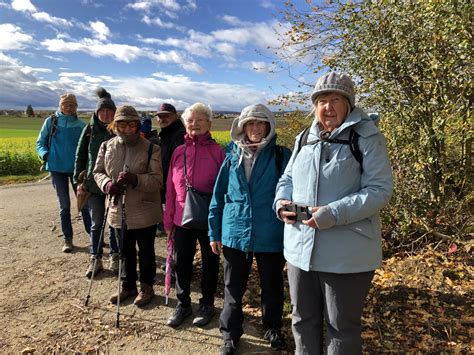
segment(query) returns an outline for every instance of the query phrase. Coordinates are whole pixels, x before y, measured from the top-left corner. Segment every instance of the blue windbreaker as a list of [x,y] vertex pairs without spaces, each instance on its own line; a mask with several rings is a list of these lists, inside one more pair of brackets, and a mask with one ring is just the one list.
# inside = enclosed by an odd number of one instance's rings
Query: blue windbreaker
[[275,195],[275,187],[290,157],[290,152],[286,147],[282,151],[283,155],[281,171],[279,171],[275,160],[276,156],[275,139],[275,135],[259,153],[253,166],[250,181],[247,182],[243,165],[239,163],[241,151],[235,143],[231,142],[227,148],[226,158],[220,169],[216,182],[210,206],[209,221],[209,231],[210,241],[221,241],[224,246],[246,252],[281,252],[283,248],[283,223],[276,218],[272,206]]
[[77,145],[83,129],[87,124],[76,116],[72,116],[64,115],[61,111],[56,111],[57,123],[57,128],[51,139],[51,147],[47,148],[48,139],[51,129],[51,116],[45,120],[38,136],[36,143],[36,153],[44,160],[45,155],[48,154],[46,165],[46,170],[63,173],[73,173],[74,169],[75,157]]

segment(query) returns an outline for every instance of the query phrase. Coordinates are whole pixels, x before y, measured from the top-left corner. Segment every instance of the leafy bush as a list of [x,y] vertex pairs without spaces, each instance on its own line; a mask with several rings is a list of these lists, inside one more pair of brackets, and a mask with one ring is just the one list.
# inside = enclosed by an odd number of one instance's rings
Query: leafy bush
[[[382,130],[385,135],[390,153],[395,181],[395,192],[388,210],[384,215],[385,234],[391,246],[412,246],[415,239],[425,243],[427,237],[450,242],[465,237],[473,224],[472,133],[472,1],[437,1],[391,2],[375,0],[313,2],[309,0],[303,5],[296,7],[296,2],[288,1],[283,21],[292,24],[278,53],[283,68],[291,67],[290,72],[297,78],[307,77],[308,82],[300,84],[310,89],[314,82],[314,74],[327,69],[348,72],[357,83],[358,105],[380,113]],[[300,101],[310,95],[302,91],[290,97],[282,97],[280,102],[285,105],[289,100]],[[294,63],[304,63],[301,74],[296,73]]]

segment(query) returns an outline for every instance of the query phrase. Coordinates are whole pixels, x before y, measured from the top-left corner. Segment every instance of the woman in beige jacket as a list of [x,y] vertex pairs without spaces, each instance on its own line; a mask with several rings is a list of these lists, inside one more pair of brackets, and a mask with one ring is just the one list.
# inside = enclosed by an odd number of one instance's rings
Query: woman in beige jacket
[[[109,208],[107,221],[112,227],[116,228],[120,246],[121,256],[124,263],[124,271],[121,276],[122,286],[121,292],[112,296],[110,301],[115,304],[120,297],[120,302],[131,297],[135,297],[134,304],[138,306],[142,306],[150,302],[154,295],[153,287],[156,271],[154,244],[157,223],[162,221],[160,190],[162,186],[162,169],[160,148],[140,136],[140,119],[136,110],[131,106],[121,106],[116,111],[110,128],[117,136],[101,144],[94,170],[94,178],[100,188],[110,197],[107,201]],[[138,277],[136,268],[137,262],[136,243],[138,247],[138,261],[140,273],[140,291],[138,294],[136,283]],[[121,232],[122,224],[122,205],[125,201],[125,215],[123,241]]]

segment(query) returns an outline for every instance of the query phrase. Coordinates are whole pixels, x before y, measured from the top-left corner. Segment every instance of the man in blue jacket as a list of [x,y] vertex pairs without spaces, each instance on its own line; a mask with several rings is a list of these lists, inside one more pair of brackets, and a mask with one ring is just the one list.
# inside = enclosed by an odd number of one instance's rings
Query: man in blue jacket
[[[67,93],[60,96],[59,109],[52,115],[46,119],[37,138],[36,145],[36,150],[41,159],[45,162],[45,168],[50,173],[53,186],[56,192],[59,201],[61,226],[64,237],[64,244],[62,251],[68,253],[72,251],[73,247],[73,232],[71,220],[69,188],[69,181],[76,192],[76,186],[73,182],[73,177],[76,148],[82,131],[86,124],[77,117],[77,102],[76,98],[73,94]],[[89,234],[91,222],[87,207],[86,205],[81,211],[84,224],[87,233]]]
[[283,255],[283,223],[277,219],[272,210],[272,205],[275,194],[275,187],[290,157],[290,150],[276,145],[275,118],[271,111],[262,104],[247,106],[234,121],[231,130],[231,137],[233,141],[229,144],[226,158],[220,170],[215,186],[209,214],[209,230],[211,245],[214,253],[218,254],[222,245],[224,258],[224,272],[225,290],[224,307],[220,317],[220,328],[224,341],[221,354],[233,354],[243,332],[243,322],[242,301],[254,256],[257,262],[260,279],[263,322],[266,332],[264,338],[269,341],[273,349],[278,350],[285,347],[285,341],[281,334],[282,318],[284,297],[282,272],[285,262]]

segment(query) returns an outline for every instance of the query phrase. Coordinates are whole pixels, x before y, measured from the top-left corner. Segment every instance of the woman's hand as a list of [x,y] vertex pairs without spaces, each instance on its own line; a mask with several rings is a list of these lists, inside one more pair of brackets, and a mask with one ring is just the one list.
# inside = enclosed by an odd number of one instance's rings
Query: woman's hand
[[84,184],[82,183],[81,183],[77,185],[77,193],[84,194],[88,192],[88,191]]
[[[307,220],[302,220],[302,223],[312,228],[317,229],[318,229],[318,226],[314,219],[314,217],[311,218]],[[318,210],[320,208],[318,207],[312,207],[312,214]]]
[[296,223],[296,220],[291,218],[292,217],[296,217],[296,213],[295,212],[291,212],[286,210],[285,207],[286,206],[292,203],[291,201],[287,200],[279,200],[279,204],[280,203],[282,207],[278,210],[278,214],[280,218],[284,223],[288,224],[292,224]]
[[210,242],[210,245],[213,253],[217,255],[220,255],[222,245],[220,241],[212,241],[214,242]]

